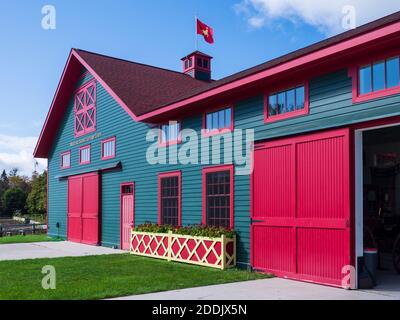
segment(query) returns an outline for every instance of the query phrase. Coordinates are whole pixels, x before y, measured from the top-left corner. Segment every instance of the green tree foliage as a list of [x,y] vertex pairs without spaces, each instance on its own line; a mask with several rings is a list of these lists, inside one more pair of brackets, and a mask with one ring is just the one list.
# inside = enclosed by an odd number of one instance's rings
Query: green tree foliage
[[32,177],[31,187],[31,191],[28,196],[26,204],[29,214],[40,214],[44,215],[46,213],[47,201],[47,171],[44,171],[42,174],[34,173]]
[[4,211],[3,198],[5,192],[9,187],[9,182],[8,177],[5,170],[3,170],[1,175],[0,178],[0,217]]
[[[31,180],[26,176],[20,176],[18,173],[18,169],[16,168],[10,171],[8,175],[9,187],[10,188],[19,188],[28,194],[31,190]],[[35,174],[36,173],[32,174],[35,175]]]
[[4,214],[9,216],[15,213],[16,211],[25,212],[27,195],[21,188],[17,187],[18,188],[10,188],[4,193],[3,198]]
[[46,213],[47,199],[47,172],[40,174],[35,171],[30,178],[26,176],[20,175],[17,168],[10,170],[8,175],[4,169],[0,176],[0,216],[10,216],[14,214],[18,211],[24,214],[28,213],[33,215],[40,214],[42,215]]

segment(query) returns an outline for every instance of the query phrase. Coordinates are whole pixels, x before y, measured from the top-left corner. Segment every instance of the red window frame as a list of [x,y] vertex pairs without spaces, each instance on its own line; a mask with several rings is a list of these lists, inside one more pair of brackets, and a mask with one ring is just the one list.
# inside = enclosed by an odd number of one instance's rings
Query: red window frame
[[[74,96],[74,133],[75,137],[83,136],[88,133],[96,131],[96,112],[97,90],[96,81],[97,80],[93,79],[82,86],[77,90]],[[78,130],[78,126],[82,127],[82,130]],[[91,126],[87,127],[90,121]]]
[[178,179],[178,223],[177,227],[182,225],[182,216],[181,212],[182,200],[182,176],[181,171],[173,171],[175,172],[170,172],[160,173],[158,176],[158,224],[161,225],[162,223],[162,196],[161,183],[162,179],[166,178],[177,177]]
[[[264,123],[269,123],[286,119],[300,116],[309,114],[309,81],[304,81],[302,82],[297,82],[291,85],[282,86],[267,90],[264,95]],[[268,108],[269,102],[269,95],[276,94],[283,91],[288,91],[302,86],[304,87],[304,108],[300,110],[291,111],[281,114],[277,115],[269,116]]]
[[[91,163],[91,145],[89,144],[90,145],[81,146],[79,149],[79,163],[80,165],[89,164]],[[82,161],[82,150],[86,150],[84,149],[89,149],[89,160],[87,161]]]
[[[396,94],[400,94],[400,85],[395,87],[390,88],[386,88],[386,64],[387,60],[398,56],[400,60],[400,51],[397,49],[378,55],[371,58],[364,59],[349,67],[349,75],[352,79],[352,99],[353,103],[358,103],[380,98]],[[372,64],[384,60],[384,69],[385,75],[384,79],[385,83],[385,89],[369,92],[371,93],[361,94],[359,92],[359,69],[370,64],[372,68]],[[371,81],[373,81],[373,72],[371,72]]]
[[[223,107],[220,106],[215,108],[209,109],[203,112],[202,119],[202,136],[207,137],[226,133],[228,132],[232,132],[234,129],[234,105],[235,104],[231,103]],[[231,122],[230,127],[221,128],[209,130],[207,130],[207,114],[214,113],[224,110],[230,108],[231,110]]]
[[162,127],[165,125],[170,125],[170,122],[174,122],[176,121],[169,121],[169,122],[160,124],[159,127],[158,145],[161,147],[164,147],[172,145],[179,144],[182,142],[182,133],[181,135],[182,127],[182,123],[180,120],[176,120],[177,125],[178,123],[179,125],[179,131],[176,140],[162,142],[162,136],[163,132]]
[[[116,147],[117,149],[116,141],[116,137],[114,136],[115,137],[108,138],[104,140],[101,141],[101,159],[103,160],[112,159],[116,157]],[[114,152],[112,156],[104,156],[104,147],[105,143],[110,142],[110,141],[114,141]]]
[[229,225],[232,230],[234,227],[234,165],[220,165],[218,166],[207,167],[202,169],[202,224],[207,226],[207,193],[206,195],[207,179],[206,181],[207,174],[212,173],[220,172],[229,171],[230,175],[230,221]]
[[[67,151],[60,154],[60,168],[62,169],[66,169],[71,168],[71,151]],[[69,155],[70,161],[69,160],[69,164],[68,166],[64,166],[63,159],[63,158],[65,155]]]

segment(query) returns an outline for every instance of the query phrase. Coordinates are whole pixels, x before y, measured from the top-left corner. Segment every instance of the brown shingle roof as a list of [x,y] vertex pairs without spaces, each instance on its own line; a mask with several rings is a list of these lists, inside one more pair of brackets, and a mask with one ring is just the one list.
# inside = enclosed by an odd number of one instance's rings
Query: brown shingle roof
[[152,110],[158,106],[161,106],[173,101],[178,97],[185,96],[191,92],[207,87],[208,83],[193,78],[182,73],[138,63],[89,52],[78,49],[74,49],[79,55],[112,89],[118,97],[120,97],[135,115],[140,115]]

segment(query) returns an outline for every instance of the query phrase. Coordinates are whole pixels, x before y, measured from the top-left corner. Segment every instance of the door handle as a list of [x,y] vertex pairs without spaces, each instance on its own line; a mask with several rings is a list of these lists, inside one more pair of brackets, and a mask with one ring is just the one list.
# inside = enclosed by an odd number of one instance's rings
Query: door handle
[[250,222],[253,223],[265,222],[265,220],[262,220],[250,219]]

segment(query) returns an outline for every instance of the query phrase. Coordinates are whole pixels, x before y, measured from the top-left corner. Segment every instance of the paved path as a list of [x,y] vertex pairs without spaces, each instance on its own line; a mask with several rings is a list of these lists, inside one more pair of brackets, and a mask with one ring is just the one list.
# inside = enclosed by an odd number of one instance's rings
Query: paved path
[[382,300],[393,299],[400,300],[400,283],[397,290],[392,290],[378,287],[373,290],[348,290],[283,279],[278,278],[266,279],[202,287],[170,291],[117,298],[121,300],[220,300],[226,299],[233,300],[310,300]]
[[20,260],[25,259],[48,258],[60,257],[75,256],[102,255],[109,254],[126,253],[125,251],[102,247],[85,245],[66,241],[61,241],[59,242],[48,242],[28,243],[8,244],[0,245],[0,261],[5,260]]

